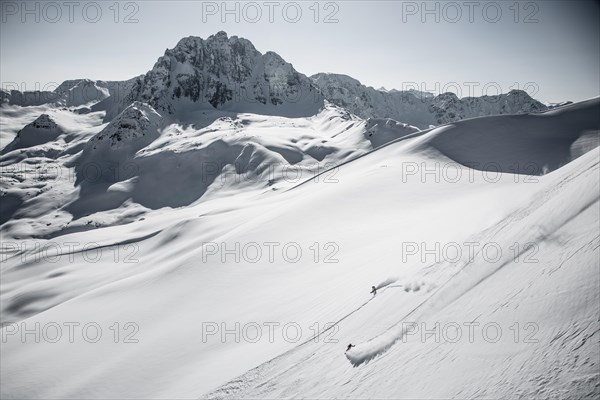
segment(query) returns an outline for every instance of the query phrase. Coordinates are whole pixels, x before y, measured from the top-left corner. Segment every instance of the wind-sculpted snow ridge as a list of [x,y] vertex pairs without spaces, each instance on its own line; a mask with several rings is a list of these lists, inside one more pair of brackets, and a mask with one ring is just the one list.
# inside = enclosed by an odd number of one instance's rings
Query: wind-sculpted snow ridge
[[404,137],[420,131],[417,127],[402,123],[389,118],[369,118],[366,122],[365,130],[366,128],[365,136],[371,143],[373,148],[375,148],[402,137]]
[[344,75],[320,73],[311,77],[324,94],[328,100],[345,108],[363,118],[391,118],[424,129],[450,123],[469,118],[503,114],[515,114],[541,112],[548,109],[545,105],[531,98],[524,90],[512,90],[508,93],[495,96],[469,97],[459,99],[454,93],[443,93],[437,96],[427,93],[412,90],[404,91],[383,91],[364,86],[357,80]]
[[540,114],[524,115],[506,115],[472,119],[458,122],[439,131],[424,143],[423,147],[435,149],[454,161],[474,169],[495,172],[534,175],[542,175],[557,169],[598,146],[600,137],[599,127],[600,97]]

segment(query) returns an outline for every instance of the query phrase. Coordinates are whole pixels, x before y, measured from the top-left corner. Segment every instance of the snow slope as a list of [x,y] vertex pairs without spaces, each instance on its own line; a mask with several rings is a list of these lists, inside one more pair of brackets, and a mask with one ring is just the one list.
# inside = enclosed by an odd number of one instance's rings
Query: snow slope
[[[415,131],[405,128],[382,130],[373,126],[367,134],[368,123],[337,107],[328,105],[319,114],[306,118],[294,118],[220,112],[205,113],[201,125],[172,123],[146,103],[134,102],[108,124],[103,124],[103,112],[96,112],[80,115],[61,110],[52,112],[52,117],[64,132],[53,141],[29,147],[9,149],[1,156],[3,201],[0,209],[3,221],[0,232],[14,239],[40,238],[47,239],[76,230],[87,230],[135,221],[151,211],[167,207],[182,207],[212,198],[228,196],[230,192],[273,192],[285,189],[332,166],[369,151],[378,145]],[[79,127],[79,132],[75,135],[70,129]]]
[[367,88],[352,78],[333,74],[302,75],[274,52],[260,53],[248,40],[220,32],[205,39],[189,36],[167,51],[147,73],[123,82],[68,80],[50,92],[1,92],[0,122],[0,297],[2,398],[506,398],[596,398],[600,395],[599,296],[599,99],[547,107],[518,90],[492,97],[458,99],[455,95]]
[[[81,338],[34,342],[5,326],[2,347],[2,398],[402,398],[497,397],[592,398],[599,396],[598,350],[599,312],[598,249],[599,198],[598,99],[534,117],[484,117],[422,132],[394,122],[364,121],[330,104],[315,116],[295,118],[242,113],[197,126],[172,123],[151,105],[136,102],[109,124],[102,124],[102,112],[76,116],[98,121],[82,141],[64,145],[58,161],[62,168],[76,171],[74,182],[60,180],[45,192],[59,189],[71,194],[55,195],[55,208],[34,214],[35,206],[19,208],[1,228],[4,242],[26,244],[25,248],[5,248],[0,291],[1,320],[25,328],[73,322],[99,324],[104,334],[95,344]],[[473,322],[498,324],[504,333],[497,343],[483,341],[480,330],[474,341],[428,341],[407,332],[402,323],[461,324]],[[521,160],[543,161],[548,167],[544,176],[472,169],[466,165],[481,154],[495,155],[494,162],[510,166],[513,149]],[[102,163],[107,153],[135,166],[133,174],[91,184],[75,170],[86,162]],[[86,188],[121,197],[124,203],[103,211],[86,198]],[[495,244],[502,252],[493,263],[488,253],[467,254],[464,243]],[[458,244],[462,251],[456,260],[425,253],[436,245]],[[202,161],[227,160],[207,182],[193,166]],[[111,327],[118,321],[122,335],[133,332],[136,343],[115,342]],[[44,228],[51,217],[70,221],[74,228]],[[282,175],[289,165],[302,166],[300,180]],[[24,191],[31,181],[15,179],[13,192]],[[520,339],[515,343],[510,327],[519,322]],[[274,178],[259,166],[275,162]],[[8,152],[0,161],[19,160],[19,152]],[[368,293],[372,284],[381,287],[374,298]],[[90,263],[90,247],[102,256]],[[533,329],[537,343],[524,342]],[[380,143],[374,143],[371,134],[385,136]],[[238,247],[245,258],[226,251]],[[315,331],[332,327],[313,340]],[[348,342],[357,346],[343,354]],[[271,257],[266,242],[276,247]]]
[[[435,266],[423,272],[419,278],[428,283],[437,282],[440,286],[431,292],[420,294],[394,285],[383,291],[365,306],[338,323],[337,344],[310,341],[260,366],[209,394],[207,398],[434,398],[504,398],[516,396],[528,398],[598,398],[599,323],[597,318],[599,298],[598,269],[598,229],[599,207],[597,192],[598,157],[594,155],[573,166],[578,168],[554,177],[564,186],[552,193],[554,185],[545,193],[546,197],[512,214],[483,233],[508,249],[516,239],[535,243],[535,262],[526,264],[511,257],[491,264],[479,256],[446,277],[448,265]],[[344,357],[340,354],[347,342],[359,344]],[[574,191],[583,197],[579,201],[569,201]],[[466,324],[473,324],[472,342]],[[496,326],[503,330],[499,338]],[[435,336],[436,323],[441,325]]]
[[598,98],[538,114],[496,116],[484,119],[478,118],[462,121],[443,130],[443,134],[436,135],[426,144],[456,161],[479,170],[497,171],[521,174],[540,175],[557,169],[590,150],[598,146],[598,126],[600,126],[599,103]]

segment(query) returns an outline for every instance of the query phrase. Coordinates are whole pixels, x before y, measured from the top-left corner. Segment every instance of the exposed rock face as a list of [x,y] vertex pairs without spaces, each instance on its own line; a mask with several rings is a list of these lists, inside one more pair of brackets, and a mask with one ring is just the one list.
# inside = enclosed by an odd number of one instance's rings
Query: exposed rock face
[[77,176],[77,182],[112,182],[130,178],[136,172],[131,169],[130,162],[136,152],[149,144],[159,136],[162,117],[150,105],[140,102],[134,102],[115,118],[101,131],[95,135],[86,143],[82,153],[78,158],[75,165]]
[[513,90],[508,93],[495,96],[469,97],[459,99],[454,93],[443,93],[437,96],[416,91],[378,90],[363,85],[357,80],[344,75],[319,73],[311,77],[315,83],[325,95],[326,99],[346,109],[362,118],[391,118],[424,129],[432,125],[439,125],[458,121],[463,119],[491,115],[512,114],[538,112],[548,110],[545,105],[531,98],[526,92],[519,90]]
[[248,40],[234,36],[229,38],[225,32],[220,32],[204,40],[198,37],[188,37],[183,39],[172,49],[167,50],[163,56],[159,58],[152,70],[136,82],[127,101],[138,100],[148,103],[160,112],[165,111],[172,114],[193,104],[197,108],[203,107],[237,111],[253,111],[286,115],[312,115],[323,105],[323,98],[317,90],[311,80],[298,72],[273,51],[262,54]]
[[152,107],[147,104],[139,102],[134,102],[128,107],[116,118],[100,132],[89,140],[88,145],[95,148],[98,144],[108,141],[112,147],[126,144],[141,140],[145,142],[144,138],[150,136],[154,135],[159,127],[161,116]]
[[52,118],[47,114],[41,114],[39,117],[19,131],[13,141],[8,144],[2,151],[2,155],[14,150],[32,147],[46,143],[54,140],[63,132]]

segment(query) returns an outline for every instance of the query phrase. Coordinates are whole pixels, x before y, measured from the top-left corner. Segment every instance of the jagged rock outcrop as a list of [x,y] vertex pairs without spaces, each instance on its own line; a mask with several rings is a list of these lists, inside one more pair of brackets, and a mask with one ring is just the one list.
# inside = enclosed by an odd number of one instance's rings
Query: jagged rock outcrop
[[225,32],[220,32],[205,39],[197,37],[188,37],[183,39],[172,49],[168,49],[145,76],[137,80],[126,102],[136,100],[147,102],[160,112],[172,114],[186,110],[202,108],[292,116],[306,116],[315,114],[323,105],[323,98],[309,78],[298,72],[278,55],[272,51],[262,54],[247,40],[236,36],[228,37]]
[[133,175],[127,163],[133,158],[136,152],[149,144],[159,136],[162,116],[148,104],[136,101],[130,105],[114,119],[101,131],[88,141],[74,166],[77,174],[77,183],[84,181],[103,182],[111,182],[129,178]]
[[41,114],[40,116],[20,130],[12,142],[11,142],[3,149],[1,154],[5,154],[12,151],[19,149],[27,148],[47,143],[56,139],[63,131],[51,117],[47,114]]
[[519,90],[513,90],[508,93],[495,96],[469,97],[459,99],[454,93],[443,93],[437,96],[417,91],[379,90],[361,84],[358,80],[344,75],[319,73],[311,77],[315,83],[323,93],[327,100],[347,109],[361,118],[390,118],[425,129],[432,125],[441,125],[469,118],[494,115],[539,112],[544,111],[548,108],[543,104],[531,98],[526,92]]

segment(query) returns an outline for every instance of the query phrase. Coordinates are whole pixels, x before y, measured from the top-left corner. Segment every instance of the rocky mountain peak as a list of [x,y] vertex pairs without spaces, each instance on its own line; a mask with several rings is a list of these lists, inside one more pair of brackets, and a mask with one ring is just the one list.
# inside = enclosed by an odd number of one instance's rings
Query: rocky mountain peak
[[56,129],[57,125],[55,121],[47,114],[41,114],[41,115],[28,125],[25,127],[32,127],[38,129]]
[[234,36],[229,37],[222,31],[205,39],[191,36],[181,39],[174,48],[166,50],[164,55],[158,59],[152,70],[137,82],[126,102],[138,100],[148,103],[160,112],[175,114],[181,109],[189,109],[191,102],[195,109],[205,108],[287,115],[313,115],[324,103],[310,79],[299,73],[276,53],[268,52],[263,55],[248,40]]

